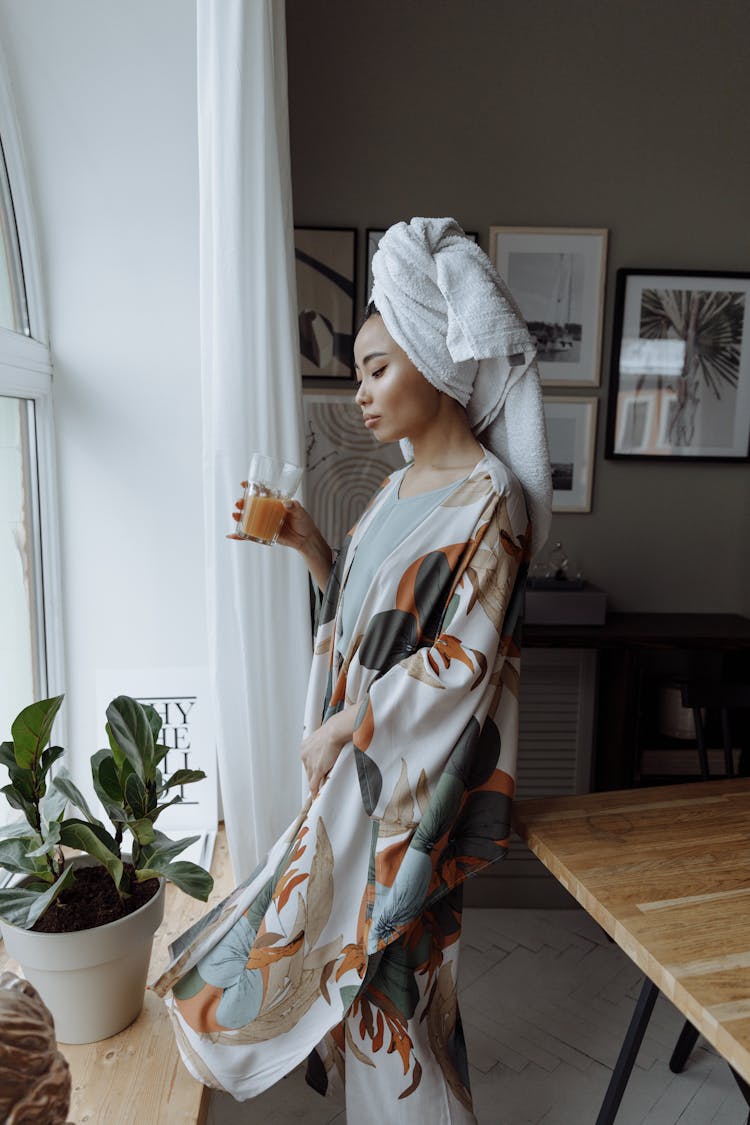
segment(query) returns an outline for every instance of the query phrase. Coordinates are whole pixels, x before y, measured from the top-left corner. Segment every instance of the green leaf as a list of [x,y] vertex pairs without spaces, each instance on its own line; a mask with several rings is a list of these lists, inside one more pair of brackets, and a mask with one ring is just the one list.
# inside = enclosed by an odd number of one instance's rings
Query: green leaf
[[361,991],[361,986],[353,985],[341,987],[340,994],[343,1006],[343,1010],[342,1015],[345,1017],[357,995]]
[[63,890],[67,889],[73,883],[74,869],[68,866],[57,881],[44,892],[28,888],[16,887],[0,889],[0,916],[12,924],[29,930]]
[[149,704],[141,704],[145,713],[153,735],[154,744],[156,744],[157,740],[162,728],[162,719],[154,707]]
[[128,826],[130,830],[142,846],[148,845],[152,843],[155,837],[155,832],[152,821],[146,817],[129,824]]
[[110,750],[118,770],[121,771],[123,765],[126,761],[124,753],[118,744],[108,722],[105,727],[109,743]]
[[68,774],[61,771],[54,780],[53,785],[74,805],[81,811],[90,823],[98,826],[103,827],[101,822],[91,811],[85,798]]
[[166,809],[172,805],[177,803],[181,803],[183,799],[181,795],[177,795],[171,799],[171,800],[158,805],[157,805],[155,809],[149,811],[149,816],[154,822],[160,814]]
[[157,876],[162,876],[192,897],[206,901],[213,888],[213,879],[211,875],[196,864],[186,861],[169,862],[160,860],[158,856],[150,856],[149,861],[149,867],[136,870],[136,878],[139,882]]
[[[25,838],[7,839],[0,841],[0,866],[9,872],[27,874],[36,874],[39,870],[39,865],[31,858],[40,851],[37,847],[40,842],[39,836],[29,836]],[[42,854],[47,850],[42,844]],[[30,847],[36,849],[36,851],[30,851]]]
[[33,804],[18,793],[13,784],[5,786],[0,790],[5,796],[11,807],[23,812],[28,824],[33,827],[36,815],[36,810]]
[[28,839],[38,838],[30,829],[28,822],[25,820],[17,820],[0,827],[0,840],[21,837]]
[[7,767],[15,766],[17,764],[13,750],[13,742],[5,741],[0,744],[0,765],[3,765]]
[[46,749],[42,754],[41,759],[42,771],[45,775],[53,763],[59,759],[64,753],[64,749],[59,746],[54,746]]
[[149,803],[147,790],[141,778],[135,773],[131,773],[127,778],[125,785],[125,795],[126,807],[129,807],[136,819],[141,819],[150,811],[148,807]]
[[169,862],[201,837],[196,835],[175,841],[157,830],[154,830],[154,837],[152,843],[144,849],[143,856],[144,861],[150,863],[152,857],[158,858],[161,863]]
[[40,896],[38,892],[18,887],[0,889],[0,916],[5,921],[13,925],[23,928],[29,928],[33,923],[28,922],[28,917],[31,907],[35,905]]
[[181,769],[171,774],[162,788],[162,793],[173,787],[179,785],[183,785],[203,780],[206,776],[205,772],[201,770]]
[[[116,824],[126,824],[128,820],[128,815],[124,807],[125,800],[123,787],[120,782],[120,775],[112,753],[108,749],[103,749],[94,754],[91,760],[92,777],[95,791],[111,821]],[[130,775],[130,766],[125,763]]]
[[51,854],[60,842],[60,823],[54,820],[49,826],[48,830],[40,845],[26,854],[30,857],[36,857]]
[[135,772],[144,782],[152,778],[155,765],[155,745],[153,732],[148,713],[141,703],[128,696],[120,696],[111,702],[106,712],[111,736]]
[[155,744],[155,765],[159,765],[166,757],[169,752],[170,747],[160,743]]
[[53,723],[64,697],[60,695],[33,704],[21,711],[13,723],[11,728],[16,762],[23,768],[34,769],[43,750],[46,746],[49,739]]
[[67,797],[57,788],[56,781],[53,779],[45,795],[41,800],[39,805],[39,809],[42,819],[42,824],[43,828],[53,822],[61,819],[67,804]]
[[67,866],[60,877],[47,892],[39,896],[29,911],[28,918],[28,926],[31,927],[42,915],[62,892],[72,886],[74,878],[74,870],[73,866]]
[[120,784],[117,766],[112,753],[105,748],[95,753],[91,759],[91,768],[94,787],[98,797],[106,807],[107,801],[123,804],[123,793]]
[[33,802],[35,794],[34,783],[34,776],[32,771],[16,766],[8,769],[12,786],[20,797]]
[[114,839],[101,827],[77,820],[69,820],[62,823],[60,840],[63,845],[83,851],[99,861],[109,872],[116,886],[119,890],[123,872],[123,865],[118,853],[118,848]]

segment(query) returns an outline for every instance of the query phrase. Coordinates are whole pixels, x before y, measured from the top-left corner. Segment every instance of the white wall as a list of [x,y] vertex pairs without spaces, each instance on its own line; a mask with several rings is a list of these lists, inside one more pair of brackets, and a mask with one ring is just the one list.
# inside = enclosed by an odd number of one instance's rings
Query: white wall
[[66,640],[68,737],[79,773],[104,738],[103,717],[96,715],[96,674],[99,669],[198,666],[206,664],[199,363],[197,140],[195,72],[195,5],[189,0],[22,0],[0,0],[0,35],[6,54],[36,210],[54,369],[63,557],[63,608]]

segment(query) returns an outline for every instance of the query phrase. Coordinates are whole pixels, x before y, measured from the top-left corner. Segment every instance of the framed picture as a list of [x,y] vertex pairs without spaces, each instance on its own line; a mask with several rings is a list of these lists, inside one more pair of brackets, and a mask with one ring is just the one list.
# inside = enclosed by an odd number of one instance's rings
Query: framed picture
[[593,397],[579,397],[545,396],[543,401],[550,449],[553,489],[552,512],[591,512],[598,400]]
[[537,358],[543,385],[572,386],[599,386],[600,362],[608,232],[604,229],[494,227],[490,227],[490,257],[512,292],[537,343]]
[[613,458],[747,461],[750,453],[750,273],[732,273],[620,269],[617,278],[612,371],[609,397],[606,456]]
[[309,228],[295,227],[295,252],[301,368],[303,380],[348,380],[352,378],[356,260],[356,230],[352,228]]
[[[364,299],[366,304],[369,299],[372,288],[372,269],[371,267],[372,259],[385,230],[381,229],[366,228],[366,274]],[[465,232],[472,240],[476,242],[478,237],[476,232]]]
[[372,259],[385,230],[380,229],[366,228],[366,278],[364,298],[365,305],[369,300],[370,295],[372,288]]
[[394,469],[403,467],[404,462],[398,442],[380,446],[374,437],[363,425],[361,411],[354,401],[354,395],[330,390],[313,391],[307,390],[303,394],[306,456],[305,504],[326,539],[337,550],[380,484]]

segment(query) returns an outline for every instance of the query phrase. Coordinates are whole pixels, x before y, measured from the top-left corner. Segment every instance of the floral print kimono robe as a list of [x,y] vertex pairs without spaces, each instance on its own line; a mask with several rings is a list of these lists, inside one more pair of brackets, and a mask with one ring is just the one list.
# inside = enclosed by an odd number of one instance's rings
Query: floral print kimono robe
[[342,594],[359,542],[390,490],[399,488],[404,469],[388,477],[349,536],[334,564],[322,604],[306,708],[305,734],[352,702],[361,704],[352,741],[343,748],[326,782],[252,876],[170,948],[174,959],[154,988],[167,998],[183,1060],[197,1078],[242,1100],[257,1095],[308,1057],[307,1080],[323,1094],[344,1077],[349,1125],[383,1121],[473,1122],[468,1070],[455,992],[463,881],[506,853],[517,746],[520,611],[530,543],[526,508],[519,482],[488,451],[470,475],[399,544],[375,574],[358,614],[348,651],[342,656],[334,645]]

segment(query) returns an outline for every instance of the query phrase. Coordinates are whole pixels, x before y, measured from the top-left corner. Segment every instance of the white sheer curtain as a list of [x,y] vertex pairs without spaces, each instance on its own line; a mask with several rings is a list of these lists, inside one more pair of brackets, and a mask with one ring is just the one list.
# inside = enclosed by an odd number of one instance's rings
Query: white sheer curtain
[[302,414],[298,359],[288,123],[284,0],[197,0],[199,135],[202,375],[209,648],[223,806],[235,878],[246,876],[299,809],[303,793],[299,753],[304,696],[311,650],[307,572],[294,551],[225,539],[232,525],[231,511],[253,449],[302,463]]

